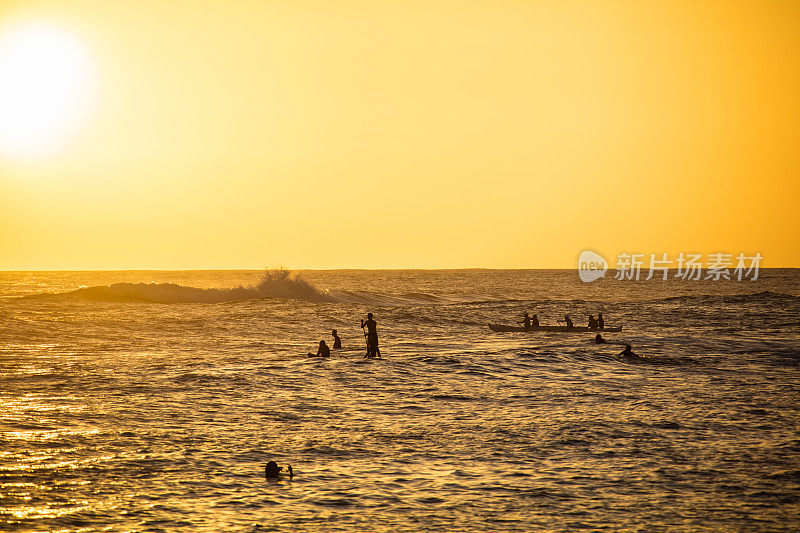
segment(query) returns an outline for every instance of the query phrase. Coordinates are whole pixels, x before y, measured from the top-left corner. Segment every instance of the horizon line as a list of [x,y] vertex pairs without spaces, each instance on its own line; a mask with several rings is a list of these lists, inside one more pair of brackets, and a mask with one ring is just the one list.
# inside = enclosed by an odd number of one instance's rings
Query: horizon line
[[[232,268],[114,268],[62,269],[0,269],[0,272],[152,272],[156,271],[167,272],[196,272],[229,271],[247,272],[284,270],[289,271],[405,271],[409,270],[424,271],[479,270],[498,271],[507,270],[511,271],[518,270],[557,270],[578,271],[578,267],[474,267],[405,267],[371,268],[363,267],[309,268],[270,267],[254,268]],[[800,269],[800,266],[772,266],[768,267],[760,267],[760,270],[795,269]],[[677,268],[670,268],[666,271],[677,270]],[[608,270],[618,270],[609,266]],[[646,267],[641,271],[649,271]]]

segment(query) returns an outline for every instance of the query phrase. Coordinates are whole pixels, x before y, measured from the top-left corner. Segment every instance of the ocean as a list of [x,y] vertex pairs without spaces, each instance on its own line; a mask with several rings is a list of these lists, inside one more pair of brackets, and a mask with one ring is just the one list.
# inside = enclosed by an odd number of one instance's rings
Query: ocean
[[[575,270],[303,271],[295,274],[249,271],[0,272],[0,529],[7,531],[671,531],[798,531],[800,520],[800,269],[762,269],[757,281],[670,280],[581,282]],[[602,335],[612,344],[593,345],[594,333],[491,332],[488,323],[516,324],[524,310],[537,314],[542,324],[554,324],[568,313],[578,325],[602,311],[607,326],[623,325],[622,332]],[[369,311],[376,316],[382,359],[366,359],[361,321]],[[336,328],[344,344],[329,360],[306,356]],[[264,467],[268,460],[293,467],[293,479],[265,480]],[[639,359],[620,357],[623,343],[630,343]]]

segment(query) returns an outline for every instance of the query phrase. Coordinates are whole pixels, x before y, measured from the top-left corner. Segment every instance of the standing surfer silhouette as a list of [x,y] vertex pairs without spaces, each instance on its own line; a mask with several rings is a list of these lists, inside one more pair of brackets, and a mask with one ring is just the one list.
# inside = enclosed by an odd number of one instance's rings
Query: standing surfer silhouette
[[368,313],[366,321],[362,320],[361,325],[362,329],[366,327],[365,335],[367,342],[367,351],[365,357],[381,357],[380,351],[378,345],[377,325],[374,319],[372,313]]

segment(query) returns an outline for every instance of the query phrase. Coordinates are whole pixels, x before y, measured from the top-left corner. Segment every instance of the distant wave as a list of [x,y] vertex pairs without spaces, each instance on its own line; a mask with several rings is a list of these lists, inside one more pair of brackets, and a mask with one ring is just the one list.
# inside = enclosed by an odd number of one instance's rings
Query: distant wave
[[726,303],[744,303],[749,302],[783,300],[797,301],[800,297],[785,293],[780,293],[769,291],[762,291],[755,293],[716,295],[709,294],[699,295],[687,295],[662,298],[651,300],[655,302],[660,301],[668,302],[681,301],[719,302]]
[[[490,296],[470,293],[452,294],[432,294],[419,292],[403,293],[387,293],[359,290],[346,290],[332,291],[318,288],[295,273],[287,270],[266,271],[261,281],[255,285],[226,288],[200,288],[171,283],[115,283],[110,285],[86,287],[62,293],[47,293],[21,297],[25,299],[50,298],[78,298],[84,300],[104,302],[153,303],[173,304],[178,303],[213,303],[236,302],[268,298],[280,298],[316,302],[333,302],[360,305],[395,306],[462,305],[500,304],[507,305],[535,305],[542,306],[560,304],[571,306],[604,303],[600,300],[535,298],[531,300],[512,298],[507,295]],[[768,291],[753,293],[720,295],[708,294],[676,296],[646,300],[650,302],[679,302],[708,304],[789,301],[798,302],[800,296]]]
[[437,295],[425,293],[413,293],[391,294],[368,291],[332,291],[331,295],[338,301],[347,303],[391,306],[404,305],[434,305],[466,303],[470,304],[506,301],[505,299],[488,299],[484,296],[466,294],[462,295]]
[[171,283],[115,283],[110,285],[86,287],[62,293],[47,293],[25,296],[21,299],[70,298],[102,302],[141,303],[214,303],[235,302],[266,298],[282,298],[318,302],[333,302],[385,306],[416,306],[454,304],[474,304],[507,301],[506,299],[494,299],[476,295],[438,295],[423,293],[404,293],[396,294],[354,290],[331,291],[317,288],[297,274],[286,270],[265,271],[264,277],[257,285],[228,288],[200,288]]
[[264,277],[258,284],[251,286],[242,286],[231,288],[215,288],[207,289],[180,285],[172,283],[117,283],[105,286],[94,286],[54,295],[39,295],[33,297],[74,297],[93,301],[145,303],[216,303],[242,301],[263,298],[283,298],[322,302],[335,300],[327,291],[318,289],[292,272],[283,270],[265,272]]

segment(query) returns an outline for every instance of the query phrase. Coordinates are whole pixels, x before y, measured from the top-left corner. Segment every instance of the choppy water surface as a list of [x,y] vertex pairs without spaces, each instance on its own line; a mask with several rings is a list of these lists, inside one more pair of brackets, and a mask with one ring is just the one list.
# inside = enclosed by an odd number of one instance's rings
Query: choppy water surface
[[[688,531],[796,531],[800,520],[800,297],[799,270],[767,270],[757,282],[580,282],[575,271],[339,271],[302,273],[307,284],[277,278],[258,287],[260,272],[146,272],[0,273],[0,530],[218,531],[352,531],[356,530],[563,531],[587,530]],[[588,313],[604,312],[608,325],[623,324],[623,333],[605,335],[610,341],[631,342],[644,361],[619,358],[620,346],[593,346],[590,334],[491,333],[486,323],[515,321],[523,309],[532,310],[546,325],[568,313],[580,324]],[[368,311],[376,313],[384,360],[365,360],[359,319]],[[327,361],[304,357],[335,327],[346,347]],[[265,481],[262,468],[269,458],[294,467],[294,480]]]

